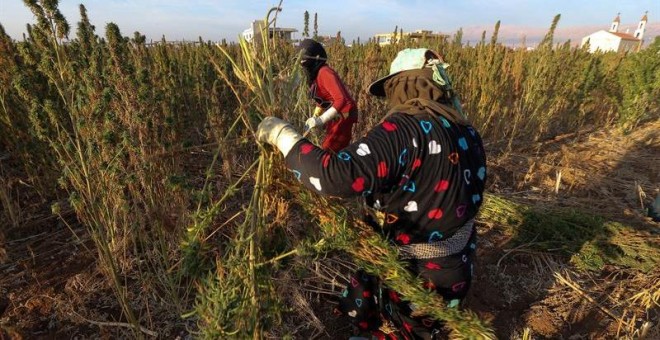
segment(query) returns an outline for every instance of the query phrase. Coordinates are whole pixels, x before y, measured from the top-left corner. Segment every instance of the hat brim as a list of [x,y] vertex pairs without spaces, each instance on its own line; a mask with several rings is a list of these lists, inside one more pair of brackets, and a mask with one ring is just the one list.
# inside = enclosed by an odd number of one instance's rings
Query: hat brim
[[385,97],[386,95],[384,89],[384,83],[391,78],[403,71],[399,71],[388,75],[381,78],[377,80],[370,84],[367,90],[368,93],[374,96],[381,97]]

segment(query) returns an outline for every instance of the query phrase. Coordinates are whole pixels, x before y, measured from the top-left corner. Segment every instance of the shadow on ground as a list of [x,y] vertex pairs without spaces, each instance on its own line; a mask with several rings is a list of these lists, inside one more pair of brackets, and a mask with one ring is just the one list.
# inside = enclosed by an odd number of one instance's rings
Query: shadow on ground
[[[660,279],[653,271],[660,257],[660,242],[658,238],[658,226],[645,217],[638,193],[646,191],[649,203],[659,189],[660,146],[657,129],[649,129],[647,134],[636,137],[624,150],[613,141],[609,149],[590,150],[587,142],[580,145],[581,149],[570,155],[575,166],[575,158],[586,162],[607,159],[609,155],[614,155],[607,163],[577,165],[573,173],[587,173],[588,177],[564,192],[553,193],[552,188],[534,197],[518,197],[512,200],[505,199],[501,196],[491,195],[481,213],[480,233],[479,257],[475,283],[466,302],[467,307],[490,319],[500,338],[519,338],[524,328],[529,327],[535,337],[553,338],[584,337],[612,337],[639,328],[645,320],[653,320],[658,324],[657,310],[646,311],[625,300],[641,290],[648,289],[654,280]],[[572,152],[571,140],[557,147],[565,154]],[[635,323],[627,323],[634,313],[639,320]],[[529,186],[539,185],[543,181],[530,182]],[[554,157],[565,161],[567,157]]]

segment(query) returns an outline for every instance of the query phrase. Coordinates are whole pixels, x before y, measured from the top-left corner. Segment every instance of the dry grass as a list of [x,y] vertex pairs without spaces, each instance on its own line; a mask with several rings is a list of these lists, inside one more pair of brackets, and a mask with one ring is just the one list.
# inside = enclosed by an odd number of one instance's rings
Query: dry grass
[[[611,218],[624,219],[628,221],[632,218],[640,222],[644,220],[642,202],[646,203],[660,193],[660,133],[660,121],[652,121],[629,133],[613,130],[572,135],[560,143],[552,140],[521,149],[515,153],[508,153],[494,162],[493,167],[500,170],[491,185],[506,186],[515,196],[532,198],[538,201],[548,201],[578,208]],[[555,192],[558,172],[562,173],[559,190]]]

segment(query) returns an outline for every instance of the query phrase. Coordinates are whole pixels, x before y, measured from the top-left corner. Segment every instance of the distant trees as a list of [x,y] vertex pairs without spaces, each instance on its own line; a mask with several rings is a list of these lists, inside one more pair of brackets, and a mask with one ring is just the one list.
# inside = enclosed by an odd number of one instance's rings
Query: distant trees
[[335,42],[340,44],[343,45],[345,44],[345,41],[341,35],[341,31],[338,31],[335,38]]
[[306,11],[304,13],[304,26],[302,34],[303,37],[308,38],[309,36],[309,13],[310,12]]
[[457,48],[462,46],[463,33],[462,26],[455,34],[453,38],[453,42],[452,43],[453,47]]
[[318,16],[316,12],[315,11],[314,17],[314,21],[313,26],[314,24],[313,30],[314,28],[313,35],[313,39],[317,40],[318,38]]

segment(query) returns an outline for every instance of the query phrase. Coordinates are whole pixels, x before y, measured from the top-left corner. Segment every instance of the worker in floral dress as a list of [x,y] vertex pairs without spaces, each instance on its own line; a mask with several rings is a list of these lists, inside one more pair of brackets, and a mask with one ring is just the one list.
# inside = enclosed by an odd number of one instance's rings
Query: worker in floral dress
[[[463,115],[445,69],[447,65],[437,53],[426,49],[404,49],[392,63],[389,75],[374,82],[369,89],[370,94],[387,99],[389,109],[380,122],[361,138],[334,154],[319,148],[303,137],[286,121],[271,116],[263,120],[257,131],[259,141],[272,144],[282,152],[287,166],[302,185],[319,194],[346,198],[363,196],[366,204],[382,214],[382,223],[379,227],[383,236],[398,247],[400,257],[411,272],[423,279],[425,287],[441,295],[450,307],[456,306],[466,295],[471,283],[476,244],[474,219],[482,203],[486,176],[486,159],[480,136]],[[405,297],[383,285],[380,279],[360,271],[352,277],[340,299],[339,310],[364,334],[384,339],[432,339],[441,326],[437,320],[414,314],[415,308]]]

